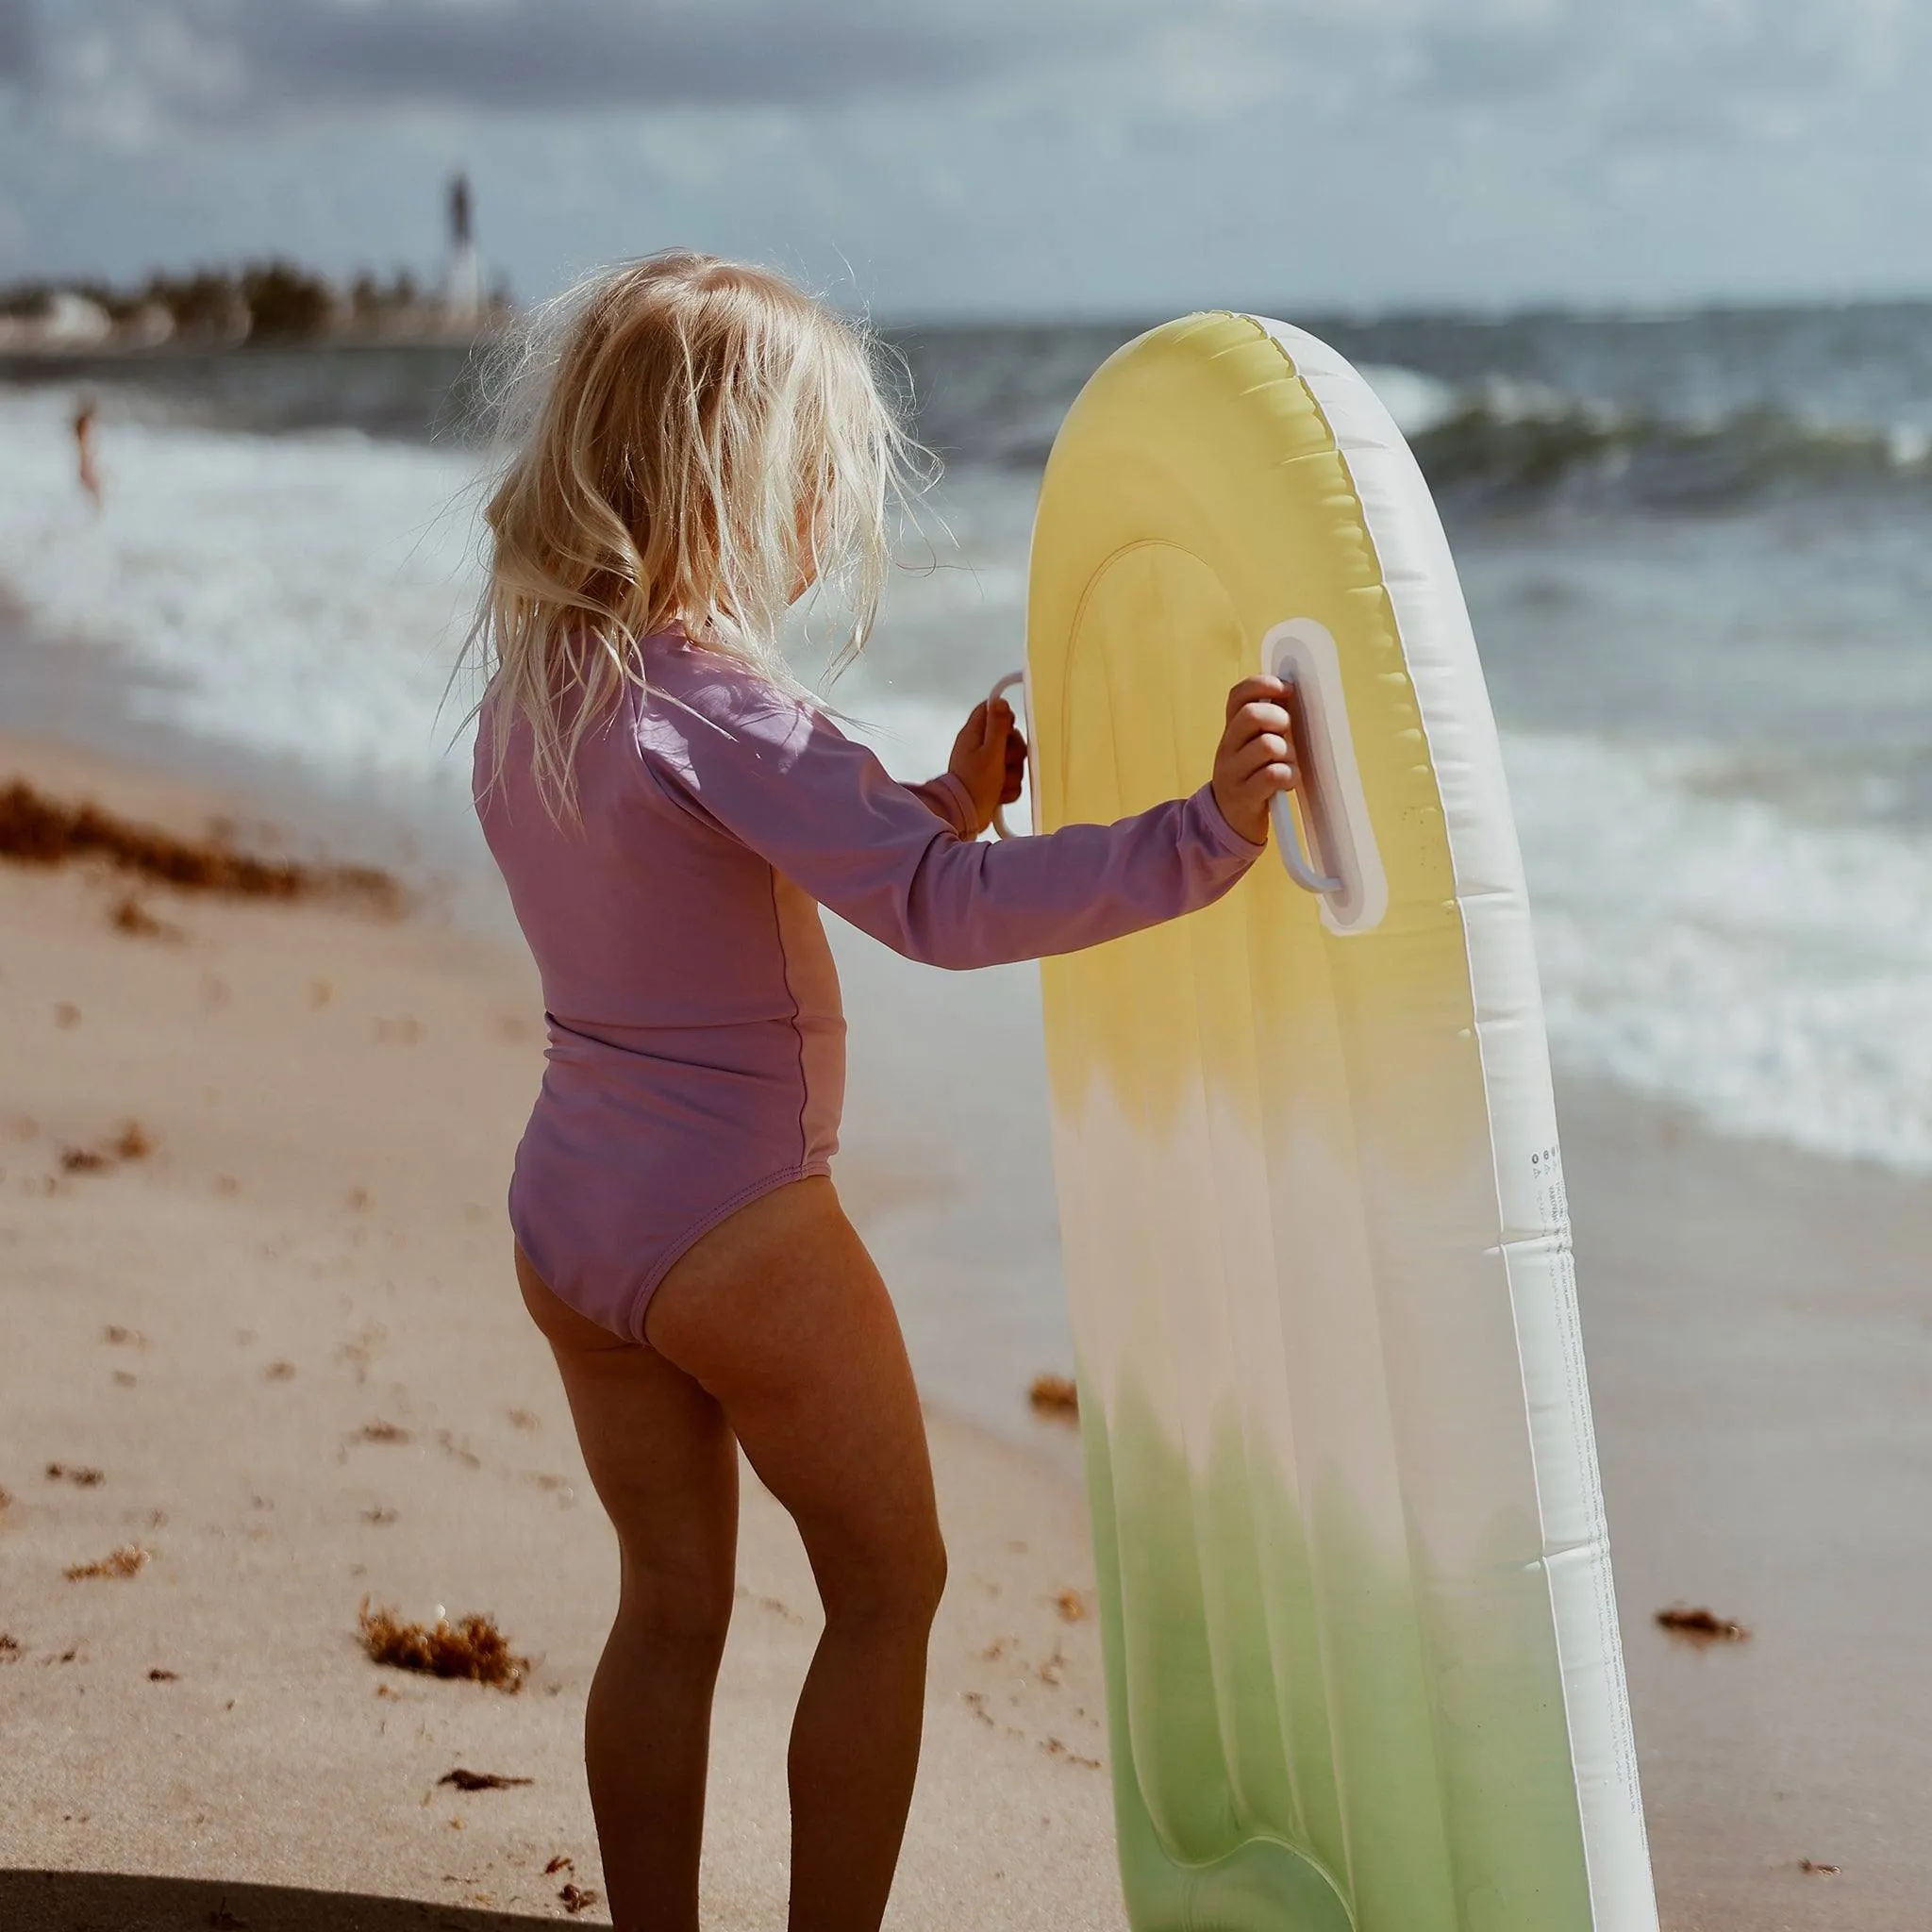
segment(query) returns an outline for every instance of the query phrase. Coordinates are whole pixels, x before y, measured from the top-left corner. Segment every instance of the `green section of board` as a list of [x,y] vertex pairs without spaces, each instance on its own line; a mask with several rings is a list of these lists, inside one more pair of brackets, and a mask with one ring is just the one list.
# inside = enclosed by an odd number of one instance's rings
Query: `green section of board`
[[[1346,1495],[1318,1487],[1308,1519],[1274,1478],[1253,1462],[1232,1420],[1215,1430],[1202,1474],[1163,1433],[1144,1394],[1123,1387],[1104,1413],[1098,1391],[1082,1385],[1083,1433],[1092,1517],[1124,1887],[1135,1932],[1588,1932],[1591,1917],[1546,1585],[1538,1565],[1458,1609],[1379,1554]],[[1459,1750],[1479,1731],[1486,1779],[1477,1787],[1455,1774]],[[1521,1548],[1522,1526],[1498,1521],[1497,1550]],[[1415,1607],[1422,1593],[1435,1606],[1426,1634]]]

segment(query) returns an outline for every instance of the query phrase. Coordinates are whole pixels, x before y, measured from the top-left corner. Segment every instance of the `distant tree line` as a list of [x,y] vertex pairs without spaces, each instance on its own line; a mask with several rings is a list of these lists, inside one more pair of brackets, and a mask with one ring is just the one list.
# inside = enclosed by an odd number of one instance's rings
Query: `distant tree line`
[[[177,275],[158,271],[137,284],[117,285],[96,278],[29,281],[0,289],[0,316],[29,322],[50,313],[62,297],[78,297],[99,308],[122,339],[209,341],[297,340],[328,334],[405,333],[434,325],[441,307],[436,295],[426,294],[406,268],[384,279],[365,271],[344,288],[285,258],[269,258],[232,270],[208,268]],[[490,307],[500,310],[508,299],[500,292]]]

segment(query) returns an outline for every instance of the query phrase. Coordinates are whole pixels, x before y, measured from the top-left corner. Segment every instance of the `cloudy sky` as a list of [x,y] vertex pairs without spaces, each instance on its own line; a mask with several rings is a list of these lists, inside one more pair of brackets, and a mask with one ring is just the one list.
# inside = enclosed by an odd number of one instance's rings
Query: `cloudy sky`
[[1646,306],[1714,298],[1932,291],[1932,8],[1923,0],[0,0],[0,275],[110,274],[285,250],[334,271],[437,263],[442,180],[458,164],[474,177],[484,254],[527,297],[591,262],[678,242],[771,260],[884,315],[1144,313],[1224,300],[1289,308],[1567,302]]

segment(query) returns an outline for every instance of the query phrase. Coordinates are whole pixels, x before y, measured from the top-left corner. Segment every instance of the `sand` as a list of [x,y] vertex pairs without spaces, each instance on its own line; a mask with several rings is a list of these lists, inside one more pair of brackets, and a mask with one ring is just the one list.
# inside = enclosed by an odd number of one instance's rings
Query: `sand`
[[[525,961],[434,920],[142,893],[162,934],[116,928],[122,882],[0,866],[0,1927],[491,1927],[568,1917],[563,1884],[602,1891],[576,1746],[582,1698],[615,1593],[614,1547],[584,1480],[548,1357],[515,1298],[499,1201],[540,1059],[537,999]],[[1617,1093],[1571,1088],[1563,1113],[1638,1733],[1666,1924],[1675,1932],[1919,1928],[1932,1915],[1926,1590],[1932,1339],[1922,1291],[1932,1207],[1907,1182],[1711,1137]],[[1062,1436],[1004,1440],[937,1408],[929,1415],[954,1576],[936,1636],[926,1751],[891,1925],[1118,1927],[1096,1642],[1091,1591],[1084,1512]],[[811,1583],[789,1523],[747,1474],[740,1599],[719,1697],[706,1883],[709,1923],[732,1930],[782,1924],[784,1728],[816,1627]],[[365,1596],[415,1619],[488,1610],[532,1666],[518,1695],[377,1668],[357,1644]],[[0,769],[192,832],[234,801],[54,746],[0,742]],[[1678,1599],[1744,1622],[1750,1641],[1692,1650],[1654,1626],[1653,1611]],[[918,1212],[884,1165],[848,1177],[860,1215]],[[467,1793],[439,1782],[458,1767],[532,1782]],[[67,1578],[122,1549],[146,1553],[133,1575]]]
[[[1932,1648],[1924,1633],[1932,1580],[1932,1195],[1915,1180],[1709,1136],[1681,1119],[1607,1091],[1572,1088],[1559,1094],[1597,1425],[1652,1849],[1672,1932],[1919,1932],[1932,1922]],[[1752,1631],[1747,1643],[1685,1646],[1655,1627],[1654,1611],[1677,1600],[1708,1607]],[[1803,1860],[1840,1866],[1838,1874],[1805,1872]]]
[[[615,1596],[615,1546],[584,1479],[548,1355],[516,1298],[499,1201],[541,1060],[534,981],[524,963],[446,931],[319,907],[254,907],[143,893],[179,937],[128,936],[108,923],[121,885],[0,866],[0,1629],[20,1647],[0,1664],[0,1926],[307,1925],[502,1924],[565,1915],[561,1884],[602,1890],[577,1748],[582,1700]],[[1038,1457],[939,1413],[930,1424],[954,1576],[935,1641],[925,1759],[891,1922],[898,1926],[1117,1926],[1096,1637],[1087,1611],[1092,1581],[1078,1493]],[[740,1599],[719,1695],[705,1894],[715,1924],[783,1924],[785,1728],[818,1622],[810,1578],[788,1520],[747,1473]],[[357,1608],[366,1594],[415,1619],[487,1609],[534,1666],[519,1695],[379,1669],[358,1647]],[[195,830],[213,800],[71,755],[12,745],[6,768]],[[64,1151],[109,1147],[133,1120],[153,1144],[144,1158],[66,1173]],[[149,1553],[136,1575],[70,1581],[64,1571],[130,1547]],[[438,1782],[457,1766],[533,1782],[465,1795]],[[475,1907],[480,1918],[420,1917],[395,1900]],[[50,1882],[42,1872],[116,1874]]]

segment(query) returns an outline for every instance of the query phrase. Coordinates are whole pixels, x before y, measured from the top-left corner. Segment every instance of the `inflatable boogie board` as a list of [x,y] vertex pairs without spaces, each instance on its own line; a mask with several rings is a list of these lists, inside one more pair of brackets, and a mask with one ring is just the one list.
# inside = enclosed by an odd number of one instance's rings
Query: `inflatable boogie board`
[[1028,676],[1036,824],[1110,820],[1197,788],[1208,772],[1229,685],[1265,665],[1297,688],[1299,789],[1277,806],[1276,848],[1210,910],[1042,967],[1058,1181],[1096,1549],[1120,1850],[1129,1920],[1153,1932],[1656,1932],[1583,1362],[1545,1044],[1523,879],[1491,711],[1451,558],[1422,475],[1388,412],[1342,358],[1292,327],[1221,313],[1172,323],[1117,352],[1079,395],[1050,455],[1033,545]]

